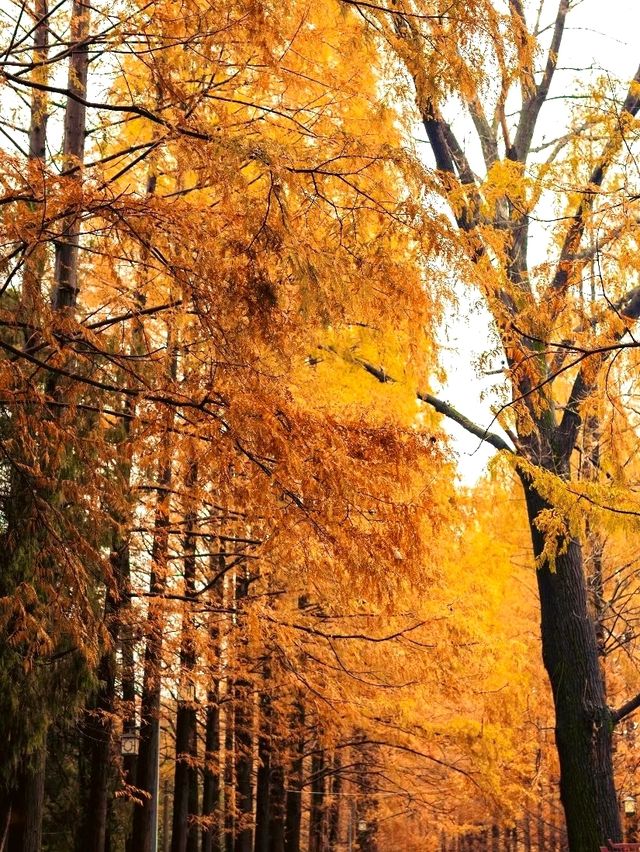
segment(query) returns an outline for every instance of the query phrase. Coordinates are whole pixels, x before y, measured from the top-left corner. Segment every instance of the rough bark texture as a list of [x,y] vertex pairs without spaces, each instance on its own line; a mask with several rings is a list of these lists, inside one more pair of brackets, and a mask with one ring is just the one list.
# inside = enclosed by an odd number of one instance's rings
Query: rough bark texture
[[41,852],[42,836],[42,823],[44,803],[45,781],[46,749],[43,745],[32,756],[29,762],[19,773],[17,786],[10,803],[6,848],[7,852]]
[[331,797],[328,815],[328,844],[329,852],[334,852],[338,849],[339,843],[340,812],[342,783],[341,772],[341,762],[340,753],[336,752],[333,759],[331,793]]
[[[621,829],[614,784],[611,747],[613,724],[610,710],[607,705],[599,659],[596,633],[589,611],[581,548],[575,539],[560,543],[554,571],[547,563],[538,566],[537,577],[541,615],[542,655],[552,688],[556,717],[556,741],[561,768],[560,794],[566,817],[570,849],[574,852],[597,852],[607,839],[621,840]],[[540,558],[544,547],[544,537],[535,522],[541,512],[552,508],[538,493],[529,477],[522,475],[535,557]]]
[[[82,830],[81,848],[87,852],[104,852],[106,843],[107,821],[112,760],[112,719],[116,690],[116,661],[113,649],[117,640],[117,626],[112,622],[110,639],[113,643],[102,656],[98,669],[98,678],[101,685],[98,691],[93,708],[88,709],[82,729],[83,734],[89,744],[89,764],[90,770],[89,793],[86,802]],[[106,607],[107,624],[112,619],[116,604],[109,595]]]

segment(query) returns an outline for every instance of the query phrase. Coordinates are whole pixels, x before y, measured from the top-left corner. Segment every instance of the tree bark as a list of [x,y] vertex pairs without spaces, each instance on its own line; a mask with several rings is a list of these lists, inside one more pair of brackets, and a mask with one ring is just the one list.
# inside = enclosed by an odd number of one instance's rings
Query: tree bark
[[[234,852],[252,852],[253,842],[252,816],[253,808],[253,786],[252,781],[253,759],[253,689],[251,684],[245,677],[241,676],[235,679],[234,690],[234,718],[236,800],[238,816],[234,848]],[[240,612],[242,606],[242,601],[248,596],[249,580],[245,571],[241,569],[236,582],[236,606]],[[249,665],[244,647],[240,652],[238,662],[240,666]],[[243,638],[241,645],[247,643]]]
[[[88,71],[88,42],[91,6],[87,0],[74,0],[71,18],[71,39],[73,46],[71,50],[67,88],[74,97],[68,96],[65,113],[63,151],[65,169],[72,174],[79,174],[84,157],[86,121],[86,108],[82,100],[86,99]],[[78,285],[77,279],[80,230],[80,217],[76,212],[64,220],[60,237],[57,241],[55,255],[55,285],[52,303],[56,309],[73,308],[77,303]]]
[[116,691],[116,664],[114,648],[117,641],[117,624],[113,618],[117,603],[109,593],[105,610],[105,620],[109,629],[111,646],[102,654],[98,668],[97,674],[100,685],[93,707],[89,707],[85,712],[85,719],[81,729],[83,736],[89,747],[89,794],[86,800],[81,836],[81,848],[87,852],[104,852],[106,841],[109,785],[112,765],[112,720]]
[[329,852],[337,852],[339,841],[340,813],[342,779],[341,774],[341,761],[340,754],[337,750],[334,754],[332,770],[331,798],[328,816],[328,844]]
[[270,808],[269,827],[269,852],[285,852],[285,804],[286,800],[285,779],[285,772],[282,760],[282,752],[280,748],[275,751],[271,774]]
[[309,852],[322,852],[324,841],[324,802],[326,777],[325,772],[325,759],[323,750],[318,743],[311,760],[311,798],[309,822]]
[[[132,852],[150,852],[155,807],[157,809],[156,792],[159,751],[161,678],[160,667],[163,643],[162,597],[165,591],[168,548],[169,502],[170,486],[172,479],[172,464],[171,445],[161,455],[159,466],[159,484],[152,551],[152,566],[149,579],[149,598],[146,628],[147,641],[145,648],[140,716],[139,750],[137,763],[136,786],[143,794],[142,804],[135,806],[131,846]],[[171,343],[168,347],[171,373],[175,377],[177,359]]]
[[305,746],[305,737],[304,726],[305,716],[304,707],[300,700],[292,713],[292,728],[295,738],[295,742],[289,768],[286,801],[285,846],[286,852],[300,852],[302,812],[303,762]]
[[42,836],[42,823],[44,807],[44,797],[46,754],[46,747],[42,744],[19,772],[17,786],[11,801],[6,844],[6,852],[41,852]]
[[173,822],[171,852],[197,852],[198,840],[197,822],[198,810],[197,732],[197,717],[194,692],[195,686],[193,679],[196,662],[196,653],[194,637],[195,626],[188,600],[194,600],[195,590],[196,554],[195,527],[197,520],[192,493],[197,481],[197,465],[191,460],[185,479],[185,489],[187,494],[186,531],[183,548],[184,554],[184,594],[186,599],[182,617],[180,661],[180,694],[178,700],[176,724]]
[[202,808],[202,816],[208,820],[207,824],[202,828],[201,852],[221,852],[220,841],[220,807],[219,803],[220,795],[220,771],[221,767],[220,740],[220,716],[218,688],[217,682],[213,689],[208,692],[205,732],[205,751]]
[[[221,839],[221,817],[220,800],[222,788],[221,777],[223,766],[223,757],[221,746],[220,677],[221,654],[220,637],[220,615],[214,612],[210,615],[209,635],[210,639],[209,644],[214,659],[211,668],[211,682],[207,695],[207,703],[205,729],[202,812],[203,824],[201,843],[201,852],[222,852]],[[211,560],[212,572],[220,574],[220,587],[224,581],[225,556],[221,554],[217,559],[217,563]],[[222,588],[211,590],[214,606],[223,603]]]
[[[607,705],[599,659],[596,634],[589,610],[581,547],[578,541],[572,538],[560,544],[554,571],[547,561],[537,567],[537,577],[541,614],[542,657],[552,688],[556,717],[556,741],[561,769],[560,792],[566,818],[570,850],[574,852],[597,852],[609,837],[616,842],[622,838],[614,784],[612,760],[612,715]],[[541,512],[552,508],[536,489],[530,477],[522,475],[535,559],[542,558],[545,540],[536,522]]]
[[269,839],[271,804],[271,739],[272,733],[271,704],[270,697],[266,690],[269,677],[269,668],[265,667],[263,675],[263,689],[260,698],[260,730],[258,746],[258,766],[256,790],[256,818],[254,852],[269,852]]

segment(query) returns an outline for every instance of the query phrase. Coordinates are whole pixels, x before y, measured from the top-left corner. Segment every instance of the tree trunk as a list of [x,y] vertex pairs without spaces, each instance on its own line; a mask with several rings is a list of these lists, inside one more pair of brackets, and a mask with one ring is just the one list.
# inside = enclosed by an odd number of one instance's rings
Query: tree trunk
[[286,796],[284,767],[282,763],[282,752],[279,748],[274,755],[275,762],[272,766],[271,775],[270,809],[269,826],[269,843],[268,852],[285,852],[285,808]]
[[198,792],[197,779],[197,767],[194,763],[197,751],[197,722],[195,705],[181,701],[177,709],[175,746],[176,756],[174,778],[174,799],[171,852],[197,852],[198,833],[196,823],[189,817],[197,815]]
[[114,708],[116,689],[116,663],[114,649],[117,638],[117,626],[113,621],[115,602],[109,594],[105,611],[105,619],[110,631],[111,647],[104,652],[99,663],[97,674],[100,685],[93,708],[87,709],[85,720],[81,730],[89,746],[89,793],[86,800],[82,831],[81,849],[85,852],[104,852],[106,840],[109,784],[112,764],[112,715]]
[[[211,667],[211,683],[207,695],[207,702],[205,732],[205,748],[203,778],[203,793],[202,808],[203,824],[201,846],[201,852],[222,852],[221,839],[222,822],[221,818],[220,799],[222,790],[221,779],[223,768],[223,759],[221,738],[220,681],[221,668],[220,615],[213,611],[210,615],[209,630],[209,647],[213,656]],[[219,576],[218,587],[211,590],[209,594],[214,607],[223,605],[225,557],[221,543],[220,555],[211,557],[210,564],[212,575]]]
[[[621,840],[621,829],[613,777],[612,756],[612,717],[606,702],[595,629],[589,614],[587,594],[580,544],[573,538],[566,542],[560,542],[554,571],[547,562],[537,567],[537,577],[541,614],[542,651],[544,664],[551,683],[556,715],[556,741],[561,771],[560,794],[565,813],[570,849],[574,852],[598,852],[607,839]],[[521,477],[524,487],[535,559],[541,558],[546,540],[535,523],[541,512],[552,508],[537,491],[529,478],[524,473]]]
[[526,815],[523,822],[523,838],[524,852],[532,852],[531,833],[531,829],[529,816]]
[[194,635],[195,627],[189,601],[194,600],[195,592],[196,552],[195,529],[197,518],[193,505],[193,493],[197,480],[197,464],[191,461],[185,479],[185,488],[188,502],[185,521],[186,531],[183,548],[184,554],[184,594],[186,599],[182,617],[180,661],[180,693],[178,701],[176,725],[173,823],[171,852],[197,852],[198,840],[197,820],[198,814],[198,774],[196,762],[197,754],[197,715],[195,701],[195,685],[193,681],[196,658]]
[[225,715],[224,782],[224,828],[225,852],[234,852],[236,827],[235,810],[235,743],[233,722],[235,701],[235,690],[233,679],[229,677],[227,684]]
[[[146,629],[147,640],[145,650],[140,718],[139,751],[137,765],[136,787],[145,795],[142,804],[135,807],[131,848],[133,852],[150,852],[154,825],[154,810],[157,806],[157,777],[159,754],[159,727],[161,684],[160,664],[163,644],[163,623],[161,599],[166,585],[166,568],[168,551],[169,489],[171,481],[171,454],[170,449],[160,462],[159,481],[160,489],[157,501],[152,552],[152,568],[149,581],[149,599]],[[175,356],[171,354],[172,369],[175,369]]]
[[43,744],[32,756],[28,765],[20,771],[16,791],[12,798],[7,835],[6,848],[7,852],[41,852],[45,778],[46,748]]
[[[82,101],[86,98],[88,70],[88,42],[91,4],[85,0],[74,0],[71,18],[71,39],[73,46],[71,50],[67,87],[72,96],[68,97],[65,114],[63,148],[64,166],[67,173],[79,176],[84,156],[86,121],[86,107]],[[64,221],[60,237],[56,245],[55,258],[55,286],[53,298],[54,307],[60,309],[75,307],[77,301],[78,285],[77,280],[80,231],[78,214],[67,217]]]
[[202,816],[209,820],[202,829],[201,852],[221,852],[220,841],[220,825],[219,821],[220,813],[219,801],[220,795],[220,711],[219,706],[218,683],[208,694],[208,702],[206,714],[204,771],[202,809]]
[[322,852],[324,844],[324,807],[325,785],[326,780],[324,752],[318,743],[312,756],[311,771],[311,798],[309,824],[309,852]]
[[271,713],[270,698],[266,691],[269,674],[268,667],[265,667],[263,678],[265,682],[263,692],[260,699],[260,731],[258,747],[258,758],[259,762],[257,775],[256,796],[256,818],[254,852],[269,852],[269,835],[271,806],[270,802],[271,786]]
[[[253,786],[252,781],[253,759],[253,691],[251,683],[242,676],[236,679],[234,686],[234,726],[236,797],[238,816],[238,824],[235,837],[234,852],[252,852],[253,840],[252,820],[253,804]],[[245,572],[241,570],[236,582],[236,605],[239,611],[242,606],[242,602],[248,595],[249,581]],[[245,651],[241,650],[238,656],[239,666],[248,665]],[[247,640],[243,639],[240,644],[245,644]]]
[[499,852],[499,843],[500,833],[499,826],[493,824],[491,833],[492,841],[491,846],[492,852]]
[[541,800],[538,805],[537,824],[536,839],[538,852],[544,852],[545,846],[545,828],[543,802]]
[[296,738],[288,776],[286,800],[285,845],[286,852],[300,852],[302,809],[303,763],[305,744],[304,722],[305,716],[303,704],[299,701],[292,715],[292,729]]
[[338,849],[339,839],[341,791],[342,780],[340,771],[341,767],[340,753],[336,750],[333,760],[333,771],[331,791],[331,799],[328,817],[328,844],[329,852],[334,852]]

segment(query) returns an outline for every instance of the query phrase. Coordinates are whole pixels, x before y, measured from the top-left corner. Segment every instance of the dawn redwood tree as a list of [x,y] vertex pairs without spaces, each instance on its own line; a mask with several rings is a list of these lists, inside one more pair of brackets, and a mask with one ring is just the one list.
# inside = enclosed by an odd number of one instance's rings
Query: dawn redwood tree
[[[621,831],[612,766],[612,733],[616,723],[639,705],[634,699],[617,711],[608,706],[599,658],[596,632],[587,594],[582,538],[566,503],[574,483],[574,455],[593,398],[603,382],[610,359],[640,315],[640,293],[626,267],[633,262],[631,238],[639,212],[633,186],[638,177],[633,155],[640,98],[640,68],[620,99],[613,94],[604,110],[596,91],[591,92],[591,105],[569,114],[567,132],[548,145],[534,146],[539,119],[555,76],[571,0],[560,0],[549,23],[547,2],[537,11],[520,0],[510,0],[504,11],[494,2],[403,2],[351,4],[409,81],[440,180],[440,191],[457,226],[457,275],[480,288],[498,334],[509,398],[498,417],[510,440],[474,424],[454,407],[426,392],[419,399],[512,458],[524,491],[537,570],[543,659],[551,683],[556,715],[556,740],[561,769],[561,794],[572,851],[596,852],[607,838],[620,839]],[[550,193],[556,193],[555,228],[544,263],[532,265],[527,249],[533,221],[549,215]],[[597,304],[581,298],[585,272],[596,255],[601,271]],[[476,138],[466,148],[448,116],[463,107]],[[363,360],[363,366],[381,381],[390,381],[386,372]],[[514,117],[507,110],[507,100],[520,102]],[[600,236],[595,245],[586,238],[595,226]],[[482,169],[474,162],[474,151],[481,152]]]

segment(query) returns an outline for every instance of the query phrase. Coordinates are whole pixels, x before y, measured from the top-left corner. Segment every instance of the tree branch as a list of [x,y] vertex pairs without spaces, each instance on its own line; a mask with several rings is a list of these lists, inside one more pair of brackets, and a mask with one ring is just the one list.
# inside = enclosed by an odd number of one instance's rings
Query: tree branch
[[[562,292],[569,282],[570,277],[575,267],[575,261],[586,226],[586,217],[593,207],[598,191],[602,186],[606,174],[620,145],[619,140],[611,138],[608,142],[600,159],[591,174],[587,187],[573,217],[563,243],[557,268],[550,286],[551,292]],[[625,114],[634,117],[640,109],[640,97],[638,93],[638,84],[640,84],[640,65],[630,84],[620,115],[620,120]]]
[[[536,87],[531,96],[527,97],[526,93],[523,89],[523,107],[514,143],[515,152],[518,160],[524,163],[528,155],[540,110],[547,97],[556,67],[564,30],[566,16],[569,10],[569,0],[560,0],[556,16],[553,35],[542,80]],[[517,3],[515,12],[522,20],[523,27],[525,27],[521,4]]]
[[[501,436],[479,426],[449,404],[426,392],[418,390],[416,394],[417,399],[431,406],[439,413],[452,420],[481,441],[488,443],[500,451],[504,451],[514,454],[514,450]],[[395,379],[386,373],[384,369],[375,366],[366,360],[351,355],[349,356],[341,356],[344,360],[356,363],[381,383],[396,383]],[[320,347],[320,348],[333,354],[340,355],[334,347]]]
[[611,716],[613,724],[616,725],[623,719],[631,714],[640,707],[640,692],[637,695],[628,701],[619,708],[611,712]]
[[437,412],[454,421],[468,432],[485,442],[493,446],[499,451],[503,450],[512,454],[515,452],[502,437],[495,433],[489,431],[476,424],[448,403],[441,400],[430,394],[422,392],[417,392],[418,399],[433,407]]

